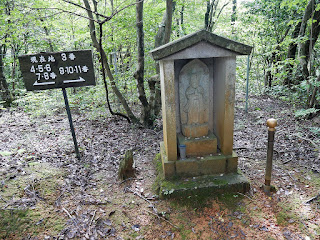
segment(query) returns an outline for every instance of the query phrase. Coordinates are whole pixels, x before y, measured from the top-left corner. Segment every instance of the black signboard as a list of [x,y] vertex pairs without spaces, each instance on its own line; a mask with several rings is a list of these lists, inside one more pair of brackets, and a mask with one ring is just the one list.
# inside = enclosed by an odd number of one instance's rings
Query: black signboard
[[43,53],[19,56],[20,67],[25,84],[25,86],[28,91],[37,90],[41,90],[57,88],[63,88],[95,85],[95,80],[92,56],[92,50],[81,50],[79,51],[70,51],[51,53]]

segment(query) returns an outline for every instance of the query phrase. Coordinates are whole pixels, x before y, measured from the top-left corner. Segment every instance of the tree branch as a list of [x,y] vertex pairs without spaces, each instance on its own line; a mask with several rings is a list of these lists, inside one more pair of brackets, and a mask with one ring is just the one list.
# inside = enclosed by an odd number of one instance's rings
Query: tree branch
[[96,15],[104,18],[108,18],[108,16],[106,16],[97,12],[98,11],[92,11],[91,9],[87,9],[87,8],[82,6],[79,4],[66,0],[61,0],[67,3],[71,4],[78,7],[95,14]]
[[99,23],[98,21],[88,17],[82,15],[77,13],[62,9],[53,7],[51,8],[35,8],[29,7],[30,9],[35,10],[59,10],[59,11],[74,15],[87,19],[91,21],[93,21],[97,23]]

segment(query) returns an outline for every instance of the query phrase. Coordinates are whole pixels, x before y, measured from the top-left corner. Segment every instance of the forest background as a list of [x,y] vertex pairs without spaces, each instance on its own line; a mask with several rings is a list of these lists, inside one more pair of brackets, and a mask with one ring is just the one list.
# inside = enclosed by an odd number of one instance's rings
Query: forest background
[[[141,123],[147,126],[152,126],[159,115],[161,108],[160,102],[159,69],[148,52],[158,46],[204,28],[219,35],[253,46],[254,50],[249,59],[249,92],[254,95],[266,93],[273,94],[296,105],[296,117],[312,117],[320,108],[320,101],[319,43],[318,38],[320,31],[320,2],[313,0],[260,0],[250,1],[228,0],[102,0],[52,0],[48,1],[38,0],[0,0],[0,103],[5,108],[12,106],[19,106],[36,116],[52,114],[63,109],[62,95],[59,90],[49,90],[38,92],[26,92],[19,67],[18,56],[30,53],[93,49],[97,82],[97,86],[69,89],[72,110],[80,112],[84,111],[93,119],[108,115],[108,106],[111,114],[124,116],[128,121]],[[237,70],[237,89],[245,91],[247,58],[239,58]]]

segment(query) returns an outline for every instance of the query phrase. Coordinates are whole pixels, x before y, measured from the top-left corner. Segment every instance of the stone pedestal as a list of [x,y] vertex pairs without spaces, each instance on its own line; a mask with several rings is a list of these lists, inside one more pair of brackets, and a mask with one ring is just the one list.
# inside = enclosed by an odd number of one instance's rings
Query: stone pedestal
[[178,133],[178,144],[181,145],[185,145],[186,147],[186,153],[187,157],[194,156],[198,156],[202,157],[208,155],[212,155],[217,153],[217,139],[215,135],[211,133],[206,136],[193,138],[189,137],[186,137],[180,133],[179,135]]

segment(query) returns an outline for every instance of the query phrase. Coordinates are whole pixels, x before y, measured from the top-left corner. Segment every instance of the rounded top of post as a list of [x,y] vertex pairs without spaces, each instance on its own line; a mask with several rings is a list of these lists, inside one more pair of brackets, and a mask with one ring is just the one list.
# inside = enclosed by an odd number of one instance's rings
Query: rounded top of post
[[270,119],[268,119],[267,122],[267,126],[269,127],[269,131],[274,131],[276,126],[277,126],[277,120],[272,118]]

